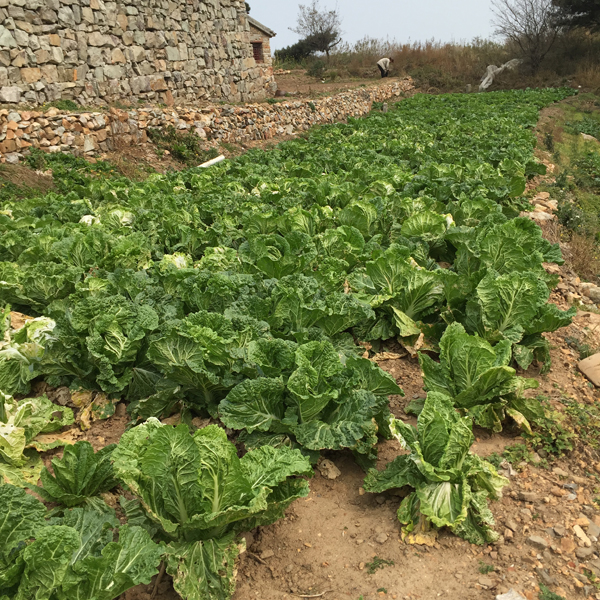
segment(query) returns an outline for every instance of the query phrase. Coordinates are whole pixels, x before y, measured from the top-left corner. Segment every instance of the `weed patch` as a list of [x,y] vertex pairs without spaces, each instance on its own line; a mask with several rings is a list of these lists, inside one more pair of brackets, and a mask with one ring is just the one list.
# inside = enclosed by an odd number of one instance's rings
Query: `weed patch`
[[218,151],[212,148],[207,150],[202,147],[202,140],[194,133],[187,131],[181,132],[170,125],[163,130],[151,128],[148,129],[148,135],[150,139],[155,145],[162,155],[167,150],[173,158],[181,162],[187,166],[196,166],[218,156]]
[[540,583],[540,591],[538,595],[538,600],[567,600],[563,597],[551,591],[544,585]]
[[43,109],[53,107],[59,110],[64,111],[75,111],[83,109],[80,105],[73,101],[68,99],[63,99],[59,100],[55,100],[44,105]]
[[25,161],[30,168],[39,171],[51,170],[54,184],[59,192],[66,193],[73,190],[75,186],[86,186],[94,179],[99,177],[106,178],[114,178],[120,176],[115,166],[106,161],[90,162],[82,158],[76,157],[70,154],[55,153],[45,153],[40,150],[32,149]]
[[565,127],[571,132],[577,135],[583,133],[600,139],[600,121],[586,115],[581,121],[572,122],[570,121],[565,123]]
[[395,562],[392,560],[383,559],[375,556],[372,562],[366,563],[367,570],[368,574],[374,574],[377,570],[382,569],[388,566],[394,566]]
[[495,567],[493,565],[487,564],[482,561],[479,561],[479,567],[478,569],[480,574],[488,574],[495,571]]

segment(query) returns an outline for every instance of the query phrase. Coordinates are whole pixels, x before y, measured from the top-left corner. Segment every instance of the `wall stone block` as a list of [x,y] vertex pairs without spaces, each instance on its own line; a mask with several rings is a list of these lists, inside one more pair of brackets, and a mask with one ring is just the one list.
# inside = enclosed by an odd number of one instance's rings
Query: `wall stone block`
[[24,83],[34,83],[40,80],[42,75],[40,68],[22,68],[20,73]]
[[75,20],[74,16],[73,11],[69,6],[61,6],[58,10],[57,17],[58,15],[58,22],[68,27],[75,27]]
[[[11,48],[17,48],[17,43],[11,32],[3,26],[0,25],[0,47]],[[5,22],[9,21],[7,19]]]

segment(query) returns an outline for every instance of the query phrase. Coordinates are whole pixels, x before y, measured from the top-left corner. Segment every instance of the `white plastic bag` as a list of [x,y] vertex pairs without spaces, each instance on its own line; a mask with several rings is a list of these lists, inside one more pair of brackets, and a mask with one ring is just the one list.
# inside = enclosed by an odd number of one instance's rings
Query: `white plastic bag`
[[479,91],[483,91],[487,89],[493,84],[494,78],[505,70],[514,70],[522,61],[519,59],[513,59],[500,67],[493,65],[488,66],[485,74],[482,79],[481,83],[479,87]]

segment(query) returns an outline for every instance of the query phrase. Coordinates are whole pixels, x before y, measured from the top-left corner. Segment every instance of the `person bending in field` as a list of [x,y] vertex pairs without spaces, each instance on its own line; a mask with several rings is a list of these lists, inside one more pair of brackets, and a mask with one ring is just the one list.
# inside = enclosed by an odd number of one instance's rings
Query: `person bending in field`
[[385,78],[389,76],[390,68],[390,64],[394,62],[393,58],[389,58],[385,57],[387,58],[383,58],[377,62],[377,65],[381,73],[381,78]]

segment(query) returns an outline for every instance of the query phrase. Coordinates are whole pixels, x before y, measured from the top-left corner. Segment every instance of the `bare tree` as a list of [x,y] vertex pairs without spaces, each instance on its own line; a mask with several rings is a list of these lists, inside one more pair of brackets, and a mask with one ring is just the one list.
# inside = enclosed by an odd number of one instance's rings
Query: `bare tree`
[[316,51],[323,52],[329,57],[331,50],[342,41],[341,20],[337,6],[332,10],[325,9],[321,10],[320,4],[320,0],[312,0],[311,4],[307,5],[299,5],[299,11],[296,28],[289,28],[304,38],[313,46]]
[[531,68],[532,73],[536,73],[544,59],[556,41],[559,31],[555,17],[555,7],[552,0],[494,0],[492,6],[494,17],[492,22],[496,29],[496,34],[501,36],[517,45]]

